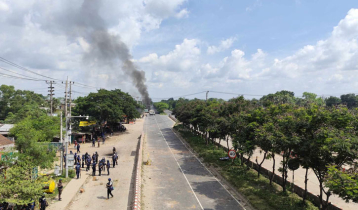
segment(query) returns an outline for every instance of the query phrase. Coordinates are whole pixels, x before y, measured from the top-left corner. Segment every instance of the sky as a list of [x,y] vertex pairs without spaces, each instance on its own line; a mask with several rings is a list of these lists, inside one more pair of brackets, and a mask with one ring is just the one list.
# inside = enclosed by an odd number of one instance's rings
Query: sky
[[[214,97],[228,99],[242,94],[248,98],[257,97],[282,90],[294,91],[296,96],[301,96],[303,92],[313,92],[320,96],[337,96],[347,93],[358,93],[358,2],[354,0],[337,1],[329,0],[202,0],[103,0],[99,1],[87,0],[89,3],[98,4],[98,13],[103,22],[104,29],[126,45],[131,55],[131,60],[137,68],[145,73],[146,83],[150,97],[155,101],[171,97],[205,98],[205,91],[209,91],[209,97]],[[64,86],[61,81],[65,81],[67,77],[74,82],[73,93],[75,97],[85,95],[100,88],[113,89],[120,89],[136,97],[140,95],[129,77],[124,73],[121,59],[110,64],[100,62],[95,58],[85,59],[86,55],[95,47],[86,35],[71,27],[73,23],[72,14],[79,14],[83,1],[60,0],[0,0],[0,56],[33,72],[25,71],[0,60],[0,84],[13,85],[19,89],[26,89],[47,95],[47,83],[42,80],[56,79],[55,90],[56,97],[62,97],[64,93]],[[36,79],[41,81],[26,80],[10,77],[3,74]]]

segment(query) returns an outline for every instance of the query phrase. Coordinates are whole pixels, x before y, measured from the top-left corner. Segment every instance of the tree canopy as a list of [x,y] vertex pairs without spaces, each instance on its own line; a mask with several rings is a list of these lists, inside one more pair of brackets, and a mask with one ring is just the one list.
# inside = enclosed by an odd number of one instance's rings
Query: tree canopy
[[73,115],[79,116],[80,115],[85,116],[90,115],[91,119],[96,120],[100,122],[106,121],[110,123],[114,123],[118,122],[126,117],[130,119],[136,118],[140,116],[140,113],[136,110],[141,106],[127,93],[125,93],[118,89],[114,90],[106,90],[102,89],[95,93],[91,93],[87,96],[78,98],[74,101],[76,105],[73,109]]

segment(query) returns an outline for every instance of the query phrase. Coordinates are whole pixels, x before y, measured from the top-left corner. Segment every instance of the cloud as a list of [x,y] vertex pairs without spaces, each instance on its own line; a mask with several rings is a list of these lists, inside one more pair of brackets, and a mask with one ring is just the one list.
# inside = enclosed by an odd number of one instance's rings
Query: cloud
[[237,38],[232,37],[225,40],[222,40],[219,46],[209,46],[207,50],[207,54],[211,54],[211,55],[216,53],[221,52],[230,48],[236,39]]
[[186,9],[182,9],[181,11],[176,14],[176,17],[179,19],[183,18],[187,18],[189,15],[189,11]]
[[184,39],[182,43],[178,45],[176,45],[174,50],[169,52],[168,54],[159,56],[155,53],[150,54],[147,56],[141,58],[137,61],[146,64],[146,68],[176,72],[188,71],[192,70],[198,64],[199,56],[201,52],[197,45],[201,41],[194,39]]
[[[144,2],[146,12],[150,13],[151,14],[156,17],[162,18],[166,18],[177,15],[177,9],[187,0],[169,0],[171,1],[163,0],[146,0],[145,3]],[[185,8],[183,13],[187,12]],[[183,11],[182,9],[179,13],[182,11]]]
[[[97,79],[100,75],[103,81],[97,86],[111,88],[126,88],[117,83],[110,82],[113,77],[106,77],[103,75],[108,73],[105,68],[98,69],[94,66],[84,67],[82,63],[83,54],[91,48],[90,44],[86,41],[88,37],[82,37],[72,25],[83,25],[84,28],[88,22],[93,20],[84,19],[79,23],[74,24],[78,10],[81,6],[83,1],[73,1],[69,0],[55,1],[18,0],[4,1],[0,0],[0,40],[1,56],[42,74],[61,79],[68,75],[74,80],[95,84],[97,83]],[[107,0],[105,4],[101,5],[99,11],[100,15],[103,19],[105,26],[111,34],[118,35],[129,47],[131,51],[140,41],[143,33],[155,30],[159,28],[163,20],[170,17],[183,17],[187,16],[188,10],[182,6],[186,0],[173,0],[169,1],[161,0],[125,0],[121,1],[113,0]],[[116,76],[121,77],[120,72]],[[62,72],[66,70],[66,75]]]
[[[343,92],[351,91],[352,87],[358,86],[354,81],[358,80],[358,74],[356,73],[358,69],[358,9],[351,9],[347,14],[333,29],[329,37],[313,44],[304,46],[292,54],[277,58],[273,56],[261,49],[257,49],[255,53],[248,55],[241,49],[236,49],[232,50],[230,55],[217,62],[212,61],[204,55],[200,54],[200,47],[197,41],[185,39],[181,45],[176,45],[175,49],[167,54],[159,56],[154,53],[144,57],[141,60],[142,64],[151,64],[153,69],[156,74],[153,78],[153,83],[159,82],[163,85],[162,90],[174,86],[178,88],[184,87],[191,88],[195,87],[199,91],[214,89],[230,92],[261,94],[265,94],[284,89],[294,91],[300,94],[305,91],[315,92],[317,94],[330,92],[334,86],[335,92]],[[211,55],[231,47],[233,39],[231,38],[221,42],[219,46],[210,46],[207,50],[207,54]],[[174,77],[177,84],[172,83]],[[183,65],[188,62],[191,65]]]
[[9,11],[9,7],[4,1],[0,1],[0,11],[4,11],[5,12]]
[[259,0],[255,0],[255,2],[251,5],[245,8],[246,12],[250,12],[254,9],[258,7],[261,7],[262,6],[262,2]]

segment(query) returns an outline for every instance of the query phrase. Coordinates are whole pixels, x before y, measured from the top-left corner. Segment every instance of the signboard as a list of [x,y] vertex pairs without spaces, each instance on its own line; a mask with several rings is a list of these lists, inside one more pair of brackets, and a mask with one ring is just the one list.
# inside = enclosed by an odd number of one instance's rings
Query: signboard
[[80,125],[80,127],[94,125],[96,124],[96,121],[80,121],[79,127]]
[[68,167],[69,168],[74,166],[74,155],[73,154],[69,154],[67,155],[68,161],[67,159]]
[[230,149],[228,152],[228,156],[232,159],[236,158],[236,151],[234,149]]

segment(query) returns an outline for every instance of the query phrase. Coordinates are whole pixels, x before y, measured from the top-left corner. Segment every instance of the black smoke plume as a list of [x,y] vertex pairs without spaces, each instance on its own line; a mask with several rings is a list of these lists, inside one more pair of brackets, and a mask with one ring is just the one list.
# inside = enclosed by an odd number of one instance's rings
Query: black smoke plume
[[[84,59],[87,61],[95,62],[107,65],[114,70],[118,69],[118,58],[122,64],[122,69],[125,75],[129,76],[135,86],[141,95],[143,100],[146,105],[150,105],[150,100],[146,84],[145,73],[137,68],[132,61],[132,57],[126,44],[122,42],[119,36],[113,35],[108,32],[106,25],[102,17],[100,16],[99,11],[102,1],[98,0],[84,0],[79,12],[69,14],[68,20],[67,24],[72,26],[70,28],[64,29],[72,36],[83,36],[90,45],[89,51],[85,54]],[[117,76],[116,71],[110,76]]]

